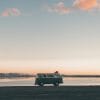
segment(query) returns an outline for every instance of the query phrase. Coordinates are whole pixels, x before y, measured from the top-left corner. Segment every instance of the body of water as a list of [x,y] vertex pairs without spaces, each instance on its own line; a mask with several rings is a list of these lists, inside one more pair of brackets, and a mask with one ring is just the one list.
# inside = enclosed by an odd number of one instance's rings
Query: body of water
[[[70,77],[66,77],[68,78],[63,78],[64,82],[64,83],[60,85],[73,86],[79,86],[77,85],[81,86],[85,86],[88,85],[86,86],[91,85],[100,85],[100,78],[75,78],[77,77],[72,78]],[[3,86],[34,86],[35,78],[17,78],[15,79],[0,79],[0,84],[1,88]]]

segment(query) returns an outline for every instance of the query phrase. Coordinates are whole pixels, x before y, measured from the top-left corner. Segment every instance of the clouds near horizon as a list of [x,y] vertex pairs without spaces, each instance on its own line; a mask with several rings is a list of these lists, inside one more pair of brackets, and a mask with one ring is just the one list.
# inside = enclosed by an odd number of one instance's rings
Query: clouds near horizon
[[59,14],[63,14],[61,15],[66,14],[70,12],[70,9],[66,7],[65,6],[64,2],[59,2],[56,4],[51,6],[47,6],[47,11],[50,12],[54,12]]
[[70,7],[66,7],[65,4],[65,0],[61,0],[61,1],[57,3],[50,6],[47,6],[46,10],[51,13],[51,12],[61,14],[63,15],[68,14],[71,12],[78,10],[85,11],[90,11],[96,9],[100,9],[100,0],[75,0],[73,1],[71,6]]
[[21,15],[21,11],[17,8],[8,8],[4,10],[1,14],[1,16],[5,17],[12,16],[20,16]]
[[97,8],[98,8],[99,3],[98,0],[75,0],[74,5],[75,7],[82,10],[87,11]]
[[[67,0],[60,0],[56,3],[52,2],[54,3],[52,5],[46,4],[45,6],[45,10],[50,13],[55,13],[60,15],[64,15],[68,14],[72,12],[76,12],[74,11],[80,10],[81,12],[84,11],[91,11],[95,9],[95,10],[100,9],[100,0],[73,0],[71,4],[71,5],[66,6]],[[27,11],[21,8],[24,12],[25,13],[20,12],[22,11],[16,7],[10,8],[11,7],[7,7],[7,8],[3,10],[0,14],[0,16],[4,17],[15,16],[33,16],[33,13],[35,12],[31,12],[31,14],[29,10],[27,13]]]

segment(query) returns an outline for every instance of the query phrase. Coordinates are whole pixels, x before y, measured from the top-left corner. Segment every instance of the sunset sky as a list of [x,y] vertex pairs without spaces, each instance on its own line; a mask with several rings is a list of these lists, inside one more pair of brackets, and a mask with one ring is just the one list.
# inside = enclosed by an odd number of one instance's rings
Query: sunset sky
[[26,73],[49,72],[53,72],[57,70],[61,73],[68,74],[100,74],[100,0],[0,0],[0,72],[13,72]]

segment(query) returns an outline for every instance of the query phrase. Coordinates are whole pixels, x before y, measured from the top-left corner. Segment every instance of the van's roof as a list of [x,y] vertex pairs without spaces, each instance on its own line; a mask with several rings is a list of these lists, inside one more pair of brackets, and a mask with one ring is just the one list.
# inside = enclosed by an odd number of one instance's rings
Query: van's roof
[[37,73],[37,75],[44,74],[56,74],[54,73]]

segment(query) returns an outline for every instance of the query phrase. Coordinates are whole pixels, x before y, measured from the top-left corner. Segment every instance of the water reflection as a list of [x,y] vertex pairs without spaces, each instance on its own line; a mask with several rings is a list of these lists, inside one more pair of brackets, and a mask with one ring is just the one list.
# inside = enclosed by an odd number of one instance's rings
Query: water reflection
[[[67,77],[67,78],[62,79],[64,80],[64,84],[61,85],[65,85],[70,86],[68,85],[73,86],[76,85],[74,86],[81,85],[100,85],[100,78],[74,78],[76,77],[72,78]],[[13,78],[11,79],[0,79],[0,86],[34,86],[35,78]]]
[[100,78],[64,78],[64,85],[100,85]]
[[0,79],[0,86],[33,86],[34,84],[35,78],[15,78],[9,79],[10,78],[6,79]]

